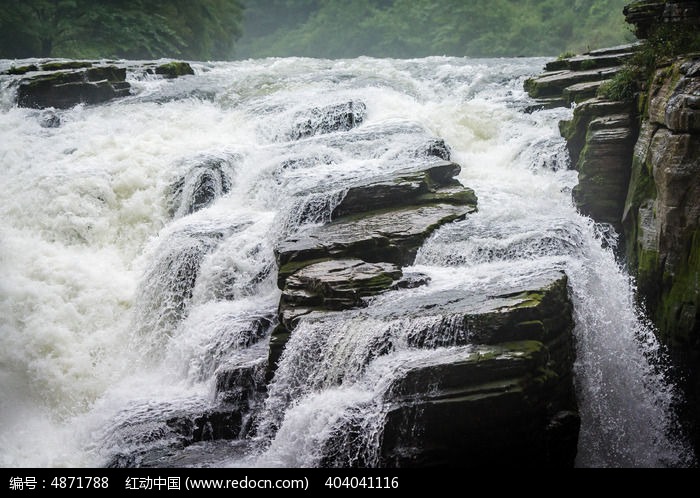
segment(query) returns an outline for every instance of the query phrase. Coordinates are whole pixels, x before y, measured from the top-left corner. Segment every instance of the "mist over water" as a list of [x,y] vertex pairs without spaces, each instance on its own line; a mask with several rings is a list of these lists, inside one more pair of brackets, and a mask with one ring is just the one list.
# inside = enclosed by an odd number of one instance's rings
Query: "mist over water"
[[[104,105],[57,111],[62,123],[57,129],[41,127],[42,111],[13,107],[13,87],[0,78],[0,275],[0,463],[4,466],[101,466],[172,438],[162,421],[184,414],[196,414],[217,406],[216,373],[238,365],[263,364],[279,298],[273,249],[285,237],[325,222],[350,185],[430,160],[419,152],[428,139],[442,138],[463,170],[458,179],[477,193],[479,212],[439,229],[423,246],[411,271],[429,275],[431,285],[381,294],[366,308],[303,321],[290,338],[266,397],[252,407],[244,426],[257,428],[254,439],[198,443],[181,464],[200,466],[318,466],[326,458],[376,465],[388,387],[405,370],[424,361],[447,361],[466,346],[453,347],[447,329],[433,317],[401,318],[413,299],[435,299],[446,293],[477,296],[508,292],[534,276],[561,269],[567,272],[576,321],[575,382],[582,420],[577,464],[581,466],[680,466],[692,462],[671,410],[675,395],[653,334],[634,308],[632,284],[601,240],[601,229],[575,211],[569,191],[577,183],[556,124],[571,114],[568,108],[525,113],[530,102],[521,87],[525,77],[540,71],[543,59],[441,59],[397,60],[361,58],[352,60],[274,59],[228,63],[194,64],[196,76],[170,80],[130,76],[133,96]],[[296,139],[293,124],[306,120],[311,109],[359,101],[367,107],[363,122],[352,130]],[[412,331],[435,331],[436,349],[418,350],[409,347]],[[192,185],[209,181],[215,201],[199,205]],[[144,435],[163,434],[159,441]]]

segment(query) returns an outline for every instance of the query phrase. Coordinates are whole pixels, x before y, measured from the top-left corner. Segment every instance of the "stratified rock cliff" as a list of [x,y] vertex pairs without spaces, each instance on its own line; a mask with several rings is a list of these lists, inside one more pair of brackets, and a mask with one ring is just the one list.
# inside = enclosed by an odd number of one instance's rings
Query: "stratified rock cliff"
[[[642,42],[628,50],[639,55],[628,57],[628,67],[603,69],[620,63],[616,60],[596,62],[599,86],[613,73],[627,71],[637,79],[630,84],[637,88],[615,100],[599,97],[580,102],[575,108],[572,121],[561,122],[560,129],[568,144],[572,166],[579,171],[579,183],[572,193],[577,207],[598,222],[610,223],[621,233],[625,258],[630,271],[637,279],[639,301],[645,306],[663,341],[683,373],[690,423],[697,447],[700,391],[700,52],[692,52],[700,48],[700,1],[646,1],[633,2],[624,8],[624,14]],[[528,81],[526,87],[532,97],[548,96],[542,105],[558,100],[566,104],[579,101],[566,96],[570,87],[562,87],[556,92],[542,92],[541,86],[551,87],[551,80],[563,77],[550,72]],[[582,72],[578,57],[553,63],[573,83],[580,74],[590,86],[595,84],[591,70]]]

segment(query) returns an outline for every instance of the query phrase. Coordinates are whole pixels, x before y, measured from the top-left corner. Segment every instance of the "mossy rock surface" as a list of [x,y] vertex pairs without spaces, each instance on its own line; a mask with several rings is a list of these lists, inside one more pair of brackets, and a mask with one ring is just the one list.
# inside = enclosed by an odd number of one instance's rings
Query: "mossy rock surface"
[[156,66],[155,73],[164,77],[171,79],[187,75],[195,75],[194,71],[191,66],[191,65],[185,62],[177,61],[166,63]]

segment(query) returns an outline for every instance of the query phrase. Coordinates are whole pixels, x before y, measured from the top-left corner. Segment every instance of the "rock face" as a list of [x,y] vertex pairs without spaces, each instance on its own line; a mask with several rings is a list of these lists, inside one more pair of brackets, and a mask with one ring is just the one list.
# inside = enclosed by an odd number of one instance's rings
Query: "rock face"
[[634,167],[625,206],[624,218],[630,266],[636,271],[640,291],[665,340],[676,350],[700,354],[700,108],[700,57],[679,60],[657,71],[650,89],[648,111],[634,154]]
[[[560,403],[567,397],[553,398],[552,392],[567,384],[567,395],[571,395],[571,378],[561,378],[553,369],[548,350],[542,343],[535,341],[522,341],[489,346],[456,348],[452,357],[417,364],[392,388],[392,401],[398,406],[387,413],[382,449],[384,463],[389,467],[444,466],[475,467],[490,465],[513,467],[572,466],[575,458],[579,419],[572,403]],[[550,404],[554,398],[560,404]],[[403,427],[412,427],[409,433]]]
[[[627,266],[637,279],[638,295],[658,329],[658,333],[683,373],[683,383],[687,401],[684,416],[696,446],[700,449],[700,432],[696,429],[700,415],[700,63],[698,54],[686,54],[658,63],[650,82],[639,82],[643,92],[628,102],[612,102],[600,99],[587,100],[575,107],[573,120],[560,123],[561,134],[566,138],[572,162],[579,172],[579,184],[573,192],[577,207],[597,221],[612,223],[623,236]],[[627,22],[635,25],[638,37],[647,38],[657,29],[698,33],[700,26],[700,1],[652,1],[646,0],[629,4],[624,10]],[[547,70],[571,71],[576,57],[564,63],[556,61]],[[551,89],[554,76],[545,72],[545,82]],[[615,63],[615,54],[621,53],[618,47],[606,55]]]
[[666,23],[676,25],[686,25],[695,26],[700,25],[700,1],[694,0],[676,0],[664,1],[643,0],[634,2],[624,7],[623,12],[627,22],[635,26],[635,33],[638,38],[644,39],[649,36],[650,30],[661,23]]
[[632,152],[637,133],[637,127],[634,117],[634,107],[630,104],[616,103],[598,99],[592,99],[581,104],[575,111],[575,118],[580,120],[578,126],[573,126],[574,134],[579,133],[586,121],[583,147],[576,157],[575,145],[570,146],[572,163],[575,156],[578,173],[579,183],[574,189],[572,194],[577,207],[582,213],[590,216],[598,222],[610,223],[619,230],[624,204],[621,200],[625,196],[630,174]]

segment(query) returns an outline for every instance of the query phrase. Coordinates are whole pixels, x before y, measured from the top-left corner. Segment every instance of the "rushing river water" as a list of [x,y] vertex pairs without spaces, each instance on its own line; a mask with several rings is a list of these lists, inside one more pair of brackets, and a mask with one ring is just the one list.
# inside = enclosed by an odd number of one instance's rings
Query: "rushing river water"
[[[510,289],[527,276],[559,268],[567,272],[576,321],[575,381],[582,421],[577,464],[581,466],[679,466],[691,461],[671,410],[675,395],[652,332],[634,308],[632,283],[614,260],[609,231],[575,212],[569,191],[577,183],[556,125],[571,109],[525,112],[531,102],[521,88],[526,76],[540,72],[544,59],[464,59],[440,57],[407,61],[360,58],[351,60],[278,59],[193,65],[196,75],[168,81],[131,74],[132,96],[103,105],[59,111],[60,127],[45,127],[46,112],[15,107],[11,77],[0,78],[0,408],[0,464],[6,466],[96,466],[125,461],[168,440],[162,421],[205,411],[219,403],[215,387],[217,371],[267,359],[267,342],[279,298],[273,249],[287,235],[325,221],[349,184],[403,169],[408,162],[425,160],[414,152],[433,137],[443,139],[462,168],[459,180],[478,194],[479,212],[440,229],[422,246],[413,269],[431,277],[430,289],[477,294]],[[303,322],[291,338],[266,397],[251,405],[242,426],[256,426],[255,438],[195,443],[171,457],[170,464],[198,466],[313,466],[321,463],[323,446],[341,421],[362,411],[358,461],[374,464],[383,404],[380,393],[399,371],[419,355],[450,355],[449,347],[420,352],[398,346],[389,354],[374,358],[371,339],[412,326],[386,316],[419,288],[383,295],[364,313],[341,313],[320,322]],[[349,102],[366,106],[365,120],[352,130],[296,139],[291,125],[299,120],[324,120],[311,110]],[[201,209],[192,188],[205,173],[217,201]]]

